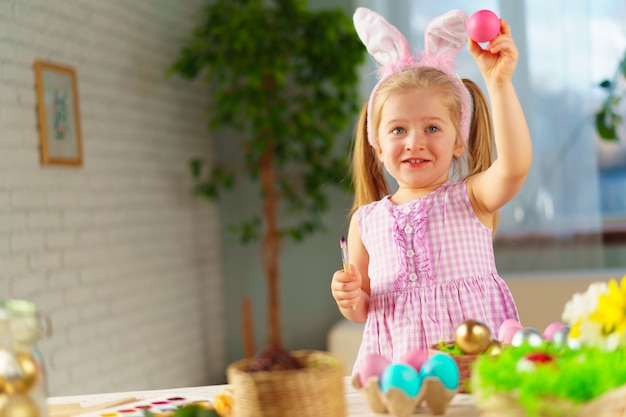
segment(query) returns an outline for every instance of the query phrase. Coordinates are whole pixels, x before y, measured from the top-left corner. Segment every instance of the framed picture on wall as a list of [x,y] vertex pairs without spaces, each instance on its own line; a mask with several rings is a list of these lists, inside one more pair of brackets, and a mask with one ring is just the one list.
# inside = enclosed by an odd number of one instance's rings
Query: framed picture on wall
[[82,141],[76,71],[71,67],[43,61],[37,59],[34,64],[35,68],[41,151],[41,159],[42,165],[60,165],[81,166],[83,161],[82,148]]

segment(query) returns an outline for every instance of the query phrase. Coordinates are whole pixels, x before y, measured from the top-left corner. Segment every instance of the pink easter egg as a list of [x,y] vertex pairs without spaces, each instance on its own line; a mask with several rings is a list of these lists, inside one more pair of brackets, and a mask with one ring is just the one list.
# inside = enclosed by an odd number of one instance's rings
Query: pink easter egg
[[358,374],[359,381],[361,386],[365,386],[367,380],[372,377],[376,377],[380,378],[386,368],[390,365],[390,361],[382,356],[377,354],[368,354],[361,359],[360,368]]
[[565,326],[565,324],[560,322],[553,322],[548,325],[545,329],[542,335],[543,339],[547,341],[552,341],[554,334],[561,328]]
[[470,38],[477,42],[488,42],[494,39],[500,32],[500,20],[496,14],[489,10],[479,10],[470,17],[467,22],[467,31]]
[[400,362],[404,363],[409,365],[419,372],[422,366],[428,359],[429,355],[427,351],[419,350],[413,350],[406,353],[400,358]]
[[503,343],[510,343],[514,336],[517,331],[524,327],[517,321],[513,319],[508,319],[503,322],[500,326],[498,332],[498,340]]

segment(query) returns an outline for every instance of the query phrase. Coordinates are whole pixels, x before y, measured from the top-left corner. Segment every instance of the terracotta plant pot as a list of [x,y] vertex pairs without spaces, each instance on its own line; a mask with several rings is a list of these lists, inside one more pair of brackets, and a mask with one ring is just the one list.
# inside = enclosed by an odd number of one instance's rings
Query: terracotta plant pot
[[301,369],[293,370],[250,372],[246,371],[253,359],[243,359],[229,365],[226,373],[233,390],[233,402],[232,417],[346,417],[343,371],[343,365],[339,359],[327,352],[308,350],[290,352],[305,366]]

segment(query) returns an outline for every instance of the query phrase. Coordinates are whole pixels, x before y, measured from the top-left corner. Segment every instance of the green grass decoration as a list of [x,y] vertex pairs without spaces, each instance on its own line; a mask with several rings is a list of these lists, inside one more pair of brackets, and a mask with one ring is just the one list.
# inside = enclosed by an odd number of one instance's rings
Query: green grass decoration
[[[555,403],[549,399],[564,399],[579,404],[593,400],[610,390],[626,384],[626,350],[622,349],[608,352],[589,347],[572,350],[568,348],[558,349],[553,346],[545,345],[540,348],[535,348],[528,346],[506,348],[498,356],[479,356],[472,367],[472,390],[480,395],[480,399],[488,399],[491,395],[508,394],[516,397],[528,416],[534,416],[549,412],[550,405]],[[519,371],[518,364],[527,354],[538,351],[544,352],[555,357],[555,361],[547,363],[536,363],[533,371]]]
[[451,354],[449,355],[455,356],[459,356],[466,355],[466,353],[461,350],[455,343],[448,343],[440,342],[438,345],[438,350],[444,353]]
[[[203,408],[196,404],[189,404],[178,408],[173,412],[173,417],[220,417],[216,410],[208,409]],[[156,417],[155,414],[145,409],[144,413],[144,417]],[[163,415],[165,413],[159,413],[159,415]]]

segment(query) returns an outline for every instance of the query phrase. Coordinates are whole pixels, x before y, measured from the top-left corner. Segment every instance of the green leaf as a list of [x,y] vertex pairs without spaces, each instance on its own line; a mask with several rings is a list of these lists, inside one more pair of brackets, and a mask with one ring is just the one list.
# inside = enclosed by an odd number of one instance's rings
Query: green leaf
[[596,129],[601,138],[607,140],[611,141],[615,141],[619,140],[615,124],[615,120],[612,114],[609,114],[605,108],[596,113],[595,119]]
[[613,80],[604,80],[598,85],[602,88],[607,90],[608,94],[603,103],[601,109],[595,114],[595,123],[596,129],[601,139],[612,141],[617,141],[620,139],[617,133],[618,126],[622,124],[622,116],[617,109],[625,94],[624,91],[617,91],[618,86],[624,81],[620,78],[626,78],[626,53],[619,63]]
[[191,160],[190,159],[189,165],[192,176],[192,178],[196,180],[200,178],[202,170],[202,162],[200,159],[196,158]]
[[[196,404],[190,404],[177,408],[174,412],[174,417],[220,417],[216,410],[210,409],[206,409]],[[153,415],[149,417],[154,417]]]
[[195,159],[190,162],[193,177],[196,182],[193,191],[194,195],[206,198],[213,201],[217,200],[221,191],[231,190],[235,182],[235,177],[233,173],[220,166],[214,166],[210,168],[206,177],[202,178],[202,161]]
[[229,228],[232,233],[238,236],[240,243],[245,245],[250,243],[259,239],[261,235],[262,224],[260,218],[255,216],[255,217],[248,221],[243,222],[235,225],[231,225]]
[[610,80],[607,80],[605,79],[598,85],[602,88],[606,89],[610,89],[612,88],[612,84]]

